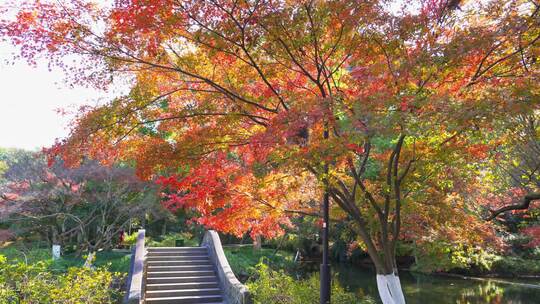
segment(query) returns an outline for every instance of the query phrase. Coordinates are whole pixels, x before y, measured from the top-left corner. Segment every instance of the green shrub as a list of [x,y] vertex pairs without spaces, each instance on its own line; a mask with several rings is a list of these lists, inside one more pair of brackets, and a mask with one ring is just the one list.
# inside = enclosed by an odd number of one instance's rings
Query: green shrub
[[135,245],[137,240],[138,232],[139,231],[135,231],[131,234],[125,233],[123,244],[128,245]]
[[16,291],[10,286],[4,283],[0,283],[0,303],[9,303],[10,298],[11,299],[15,299],[17,296]]
[[[282,271],[273,271],[268,266],[263,263],[259,263],[256,268],[257,274],[257,279],[248,283],[248,287],[253,296],[255,304],[315,304],[319,303],[319,279],[316,275],[304,280],[296,280]],[[334,280],[332,287],[332,303],[337,304],[374,304],[375,302],[371,299],[362,295],[356,295],[346,291]]]
[[81,303],[116,303],[121,296],[120,285],[124,278],[122,274],[109,272],[106,268],[91,269],[82,267],[70,267],[67,272],[57,274],[50,271],[47,264],[43,262],[38,262],[34,264],[18,263],[9,263],[5,257],[0,255],[0,290],[0,304],[15,303],[38,303],[42,304],[55,303],[77,304]]
[[120,296],[118,289],[112,287],[118,284],[121,278],[117,273],[112,273],[103,268],[99,268],[94,270],[87,268],[70,268],[67,274],[58,276],[55,287],[50,290],[50,295],[53,303],[113,303],[117,301]]
[[418,249],[414,252],[416,256],[416,263],[412,268],[413,270],[426,273],[433,272],[457,270],[467,271],[479,274],[489,272],[498,256],[480,248],[468,247],[460,245],[447,243],[440,241],[435,241],[429,243],[423,244],[422,249]]
[[492,266],[491,271],[502,275],[508,276],[529,275],[536,275],[540,274],[540,261],[536,260],[526,259],[519,257],[498,256],[494,262]]
[[471,275],[479,275],[494,274],[504,276],[535,275],[540,274],[540,260],[531,258],[525,258],[518,256],[501,256],[479,248],[475,248],[456,245],[451,247],[448,243],[438,242],[434,242],[423,245],[422,251],[417,251],[416,256],[417,262],[411,269],[421,272],[448,271]]

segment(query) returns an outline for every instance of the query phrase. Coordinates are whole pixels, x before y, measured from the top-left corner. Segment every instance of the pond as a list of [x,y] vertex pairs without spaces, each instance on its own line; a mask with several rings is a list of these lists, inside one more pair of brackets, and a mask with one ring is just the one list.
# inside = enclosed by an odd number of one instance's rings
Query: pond
[[[491,280],[481,281],[434,275],[429,275],[400,271],[400,278],[405,295],[408,304],[524,304],[540,303],[540,284],[540,280],[504,280],[513,283],[538,284],[539,288],[529,287],[523,285],[502,283]],[[334,265],[333,270],[341,284],[348,290],[360,294],[367,294],[378,301],[378,295],[374,272],[365,268],[348,265]]]

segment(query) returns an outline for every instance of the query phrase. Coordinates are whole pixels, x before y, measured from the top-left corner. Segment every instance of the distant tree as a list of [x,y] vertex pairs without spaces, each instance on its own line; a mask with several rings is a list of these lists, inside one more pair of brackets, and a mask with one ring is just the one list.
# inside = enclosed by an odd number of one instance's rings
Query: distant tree
[[111,167],[103,166],[94,161],[87,161],[77,168],[70,169],[64,167],[61,161],[56,162],[51,167],[47,166],[45,155],[40,153],[20,152],[15,162],[9,163],[5,174],[6,184],[3,188],[9,190],[11,199],[18,207],[12,211],[8,220],[19,232],[36,233],[51,244],[77,244],[78,253],[87,250],[93,251],[104,248],[111,248],[118,240],[118,236],[121,231],[127,231],[132,223],[140,223],[148,212],[161,207],[152,183],[140,181],[129,167],[117,165]]

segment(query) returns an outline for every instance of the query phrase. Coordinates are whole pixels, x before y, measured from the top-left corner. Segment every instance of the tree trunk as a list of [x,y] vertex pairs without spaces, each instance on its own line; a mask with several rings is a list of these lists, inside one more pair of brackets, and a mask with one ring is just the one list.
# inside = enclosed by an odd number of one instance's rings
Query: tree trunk
[[400,280],[396,270],[394,273],[386,274],[376,274],[377,286],[378,290],[381,300],[383,304],[406,304],[405,300],[403,292],[402,292]]
[[[350,174],[354,179],[351,187],[346,181],[336,178],[335,185],[329,189],[334,203],[338,204],[355,222],[353,226],[365,245],[367,251],[376,268],[376,280],[380,298],[384,304],[405,304],[405,299],[398,275],[396,260],[396,248],[401,228],[402,182],[410,171],[416,158],[409,159],[404,168],[400,170],[400,157],[406,135],[401,134],[388,160],[385,185],[378,190],[379,193],[372,193],[365,183],[364,173],[369,159],[371,145],[369,141],[364,145],[364,155],[360,161],[360,168],[353,158],[348,159]],[[368,206],[373,212],[380,229],[374,229],[370,227],[370,215],[363,210],[360,205]]]
[[262,242],[261,237],[260,235],[257,235],[253,241],[253,249],[256,250],[261,250],[262,246]]
[[[369,244],[367,247],[367,251],[371,259],[375,265],[377,275],[376,278],[379,295],[383,304],[405,304],[405,298],[401,288],[401,284],[398,275],[397,265],[395,257],[395,250],[386,250],[386,254],[378,251],[364,229],[360,228],[358,231],[365,244]],[[389,244],[385,244],[383,247],[388,248]]]
[[146,215],[148,214],[144,213],[141,219],[141,227],[143,230],[146,226]]
[[51,229],[51,238],[52,244],[59,244],[59,241],[58,232],[56,228],[57,227],[52,226]]

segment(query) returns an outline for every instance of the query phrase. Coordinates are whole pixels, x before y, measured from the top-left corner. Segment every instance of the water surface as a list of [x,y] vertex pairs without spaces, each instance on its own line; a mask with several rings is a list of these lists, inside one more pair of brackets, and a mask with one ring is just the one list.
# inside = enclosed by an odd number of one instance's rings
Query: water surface
[[[525,304],[540,303],[540,280],[504,280],[510,282],[532,284],[537,285],[538,289],[520,285],[500,283],[492,280],[484,281],[478,281],[444,276],[420,274],[402,271],[400,277],[405,296],[408,304]],[[367,294],[378,301],[378,295],[374,271],[365,268],[348,265],[334,265],[333,270],[341,284],[348,290],[360,294]]]

